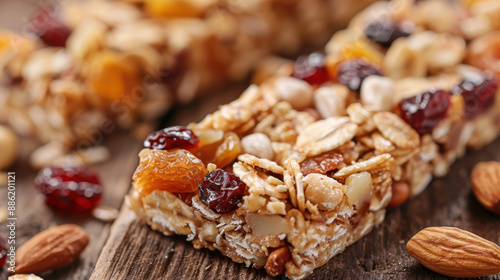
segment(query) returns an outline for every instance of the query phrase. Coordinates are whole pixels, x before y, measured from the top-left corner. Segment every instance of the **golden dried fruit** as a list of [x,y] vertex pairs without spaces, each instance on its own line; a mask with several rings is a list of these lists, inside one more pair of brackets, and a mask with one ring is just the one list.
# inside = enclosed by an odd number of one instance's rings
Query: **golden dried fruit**
[[147,0],[144,2],[146,14],[151,17],[156,18],[168,18],[191,17],[199,17],[202,15],[202,11],[190,1],[186,0]]
[[147,195],[156,190],[165,190],[172,193],[191,193],[198,190],[198,184],[202,181],[204,176],[208,173],[203,162],[188,151],[183,149],[175,149],[170,151],[149,149],[143,149],[140,153],[140,162],[133,176],[133,181],[136,185],[136,189],[139,193]]
[[204,142],[202,138],[200,138],[200,143],[198,148],[193,150],[192,153],[202,161],[206,164],[212,163],[221,168],[223,168],[236,159],[242,152],[242,148],[240,140],[236,133],[232,132],[225,132],[220,140],[218,135],[217,137],[218,141],[208,141]]
[[16,273],[38,273],[62,267],[67,265],[74,261],[86,247],[89,241],[89,236],[82,227],[72,224],[67,224],[48,229],[34,236],[17,250],[17,260],[15,270]]
[[471,178],[473,186],[473,190],[476,197],[484,207],[493,212],[500,215],[500,162],[490,161],[492,162],[482,162],[477,164],[472,171]]
[[10,129],[4,126],[0,126],[0,170],[7,168],[14,162],[17,156],[18,146],[18,139],[15,133]]
[[94,55],[91,60],[89,66],[91,70],[86,77],[87,82],[100,98],[110,101],[119,100],[127,96],[131,96],[140,84],[139,75],[136,68],[131,61],[126,60],[115,53],[110,51],[102,51]]
[[500,247],[496,244],[470,232],[458,228],[450,227],[430,227],[422,230],[410,239],[406,247],[408,252],[426,267],[436,272],[447,276],[456,277],[476,277],[492,275],[500,273]]

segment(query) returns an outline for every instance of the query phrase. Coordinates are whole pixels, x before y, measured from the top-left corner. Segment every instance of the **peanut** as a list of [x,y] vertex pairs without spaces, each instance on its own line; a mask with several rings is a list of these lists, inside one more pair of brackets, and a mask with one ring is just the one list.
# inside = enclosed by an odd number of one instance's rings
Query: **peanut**
[[394,182],[392,186],[392,196],[391,200],[386,208],[391,209],[396,208],[403,204],[408,198],[410,193],[410,188],[409,184],[403,181],[397,181],[399,182]]
[[271,276],[275,277],[280,275],[284,273],[285,271],[285,263],[289,261],[291,258],[290,250],[287,246],[283,246],[271,252],[267,260],[265,268],[267,273]]

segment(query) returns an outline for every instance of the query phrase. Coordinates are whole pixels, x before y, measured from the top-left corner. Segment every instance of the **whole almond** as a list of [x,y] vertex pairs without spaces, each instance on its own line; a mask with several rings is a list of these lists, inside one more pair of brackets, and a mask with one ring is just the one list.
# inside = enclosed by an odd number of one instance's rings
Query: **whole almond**
[[471,178],[473,186],[473,190],[476,197],[481,203],[484,207],[500,216],[500,162],[489,161],[491,162],[482,162],[477,164],[472,171]]
[[476,277],[492,275],[500,273],[500,247],[494,243],[472,233],[458,228],[450,227],[430,227],[422,230],[410,239],[406,247],[408,252],[426,267],[436,272],[447,276],[456,277]]
[[77,225],[67,224],[48,229],[36,235],[20,247],[17,251],[17,260],[15,269],[15,273],[37,273],[47,271],[67,265],[77,258],[87,245],[89,241],[89,237],[83,228]]
[[290,250],[289,250],[288,246],[283,246],[271,252],[267,260],[265,268],[267,273],[271,276],[275,277],[280,275],[284,273],[285,269],[285,263],[289,261],[291,258]]

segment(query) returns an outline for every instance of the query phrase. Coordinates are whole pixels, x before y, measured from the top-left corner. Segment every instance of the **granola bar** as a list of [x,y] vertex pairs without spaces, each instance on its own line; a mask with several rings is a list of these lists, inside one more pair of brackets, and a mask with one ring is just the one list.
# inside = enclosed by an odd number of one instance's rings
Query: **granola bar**
[[[466,147],[479,148],[498,136],[500,104],[496,68],[493,50],[500,39],[490,9],[480,6],[499,7],[490,1],[459,4],[446,1],[400,1],[375,3],[354,18],[348,28],[335,34],[326,47],[326,57],[316,54],[297,60],[294,65],[287,65],[275,76],[258,85],[252,85],[236,100],[224,106],[198,123],[157,131],[148,137],[140,154],[140,162],[133,178],[133,191],[126,199],[131,208],[154,229],[168,235],[177,234],[186,235],[196,248],[217,249],[234,261],[266,270],[272,277],[284,273],[291,279],[301,279],[311,274],[314,268],[321,266],[383,221],[386,208],[391,203],[393,183],[405,186],[412,195],[417,195],[425,189],[434,174],[442,177],[456,158],[463,155]],[[490,18],[488,28],[475,26],[478,19]]]
[[175,104],[191,102],[201,93],[233,81],[242,80],[255,67],[255,63],[271,53],[296,54],[303,46],[322,44],[329,38],[333,29],[347,22],[347,18],[374,0],[341,2],[337,0],[285,1],[276,0],[240,1],[213,0],[209,1],[187,0],[172,1],[154,0],[120,1],[93,0],[89,1],[64,1],[54,6],[43,6],[23,28],[34,33],[36,37],[21,36],[5,31],[0,31],[0,122],[8,123],[22,135],[34,136],[51,147],[76,148],[93,146],[116,125],[124,129],[151,130],[154,122]]

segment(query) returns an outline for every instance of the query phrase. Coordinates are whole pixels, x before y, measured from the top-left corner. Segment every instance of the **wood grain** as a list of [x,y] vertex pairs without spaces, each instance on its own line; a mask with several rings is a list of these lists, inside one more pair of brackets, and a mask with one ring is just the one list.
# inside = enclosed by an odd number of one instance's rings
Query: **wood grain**
[[[388,211],[385,222],[378,228],[313,273],[308,279],[449,279],[425,268],[406,252],[405,244],[417,231],[429,226],[456,226],[473,232],[500,244],[500,218],[484,209],[476,200],[471,191],[470,172],[476,162],[488,160],[500,160],[500,139],[479,151],[471,152],[454,164],[448,176],[433,180],[429,187],[420,195],[412,199],[399,208]],[[91,279],[274,279],[265,274],[264,270],[248,268],[241,264],[235,264],[217,252],[212,252],[206,249],[196,250],[181,236],[167,237],[152,230],[142,222],[133,218],[134,214],[129,210],[124,208],[112,231],[111,237],[101,255],[93,273]],[[479,279],[500,279],[499,275]]]
[[[17,176],[17,206],[18,224],[16,234],[18,246],[37,233],[55,224],[75,223],[84,227],[91,235],[91,242],[77,261],[66,267],[40,276],[50,280],[77,279],[209,279],[270,279],[263,270],[252,269],[232,262],[219,253],[206,250],[196,250],[181,236],[167,237],[152,230],[142,222],[136,219],[134,214],[123,205],[118,219],[113,225],[85,217],[62,216],[47,209],[33,187],[33,179],[36,173],[27,167],[27,156],[37,143],[22,140],[22,157],[10,171],[15,171]],[[493,242],[500,243],[500,218],[482,208],[472,193],[469,175],[475,162],[491,160],[500,161],[500,139],[479,151],[469,152],[466,157],[454,164],[448,176],[433,181],[426,191],[397,209],[388,211],[385,222],[378,228],[313,273],[309,279],[450,279],[434,273],[422,266],[406,252],[405,245],[409,238],[426,226],[456,226],[473,232]],[[95,167],[101,176],[105,187],[104,204],[119,208],[122,204],[124,194],[129,191],[131,175],[137,163],[137,153],[141,147],[140,141],[135,140],[126,133],[116,131],[105,137],[105,143],[111,150],[112,160]],[[224,104],[236,98],[244,87],[237,87],[218,94],[214,93],[187,107],[177,108],[165,117],[163,125],[182,124],[201,120],[206,114],[215,110],[219,104]],[[26,18],[36,7],[37,1],[1,0],[0,5],[0,26],[21,32]],[[0,208],[6,208],[6,188],[0,188]],[[0,235],[7,236],[6,222],[0,224]],[[7,279],[8,275],[4,268],[0,273],[0,279]],[[499,275],[479,279],[500,279]]]

